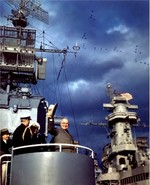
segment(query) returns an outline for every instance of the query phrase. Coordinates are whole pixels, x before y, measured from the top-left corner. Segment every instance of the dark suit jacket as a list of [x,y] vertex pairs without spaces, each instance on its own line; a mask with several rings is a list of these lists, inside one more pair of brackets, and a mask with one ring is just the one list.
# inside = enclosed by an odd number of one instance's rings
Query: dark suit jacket
[[6,154],[10,154],[11,153],[11,149],[12,145],[11,140],[8,140],[6,144],[1,138],[0,145],[0,155]]
[[[51,135],[53,135],[53,137],[51,141],[51,143],[59,143],[74,144],[74,140],[72,136],[69,132],[68,130],[65,130],[61,128],[55,128],[54,126],[54,122],[49,120],[49,128],[48,130]],[[64,146],[63,149],[63,151],[68,152],[73,152],[74,148],[73,150],[73,147],[68,146]]]

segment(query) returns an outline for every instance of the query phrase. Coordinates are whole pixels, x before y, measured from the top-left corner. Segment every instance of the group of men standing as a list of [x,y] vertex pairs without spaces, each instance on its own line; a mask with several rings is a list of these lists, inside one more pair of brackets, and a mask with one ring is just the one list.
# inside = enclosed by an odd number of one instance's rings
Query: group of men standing
[[[41,125],[36,122],[31,121],[31,119],[30,115],[22,115],[20,118],[21,124],[14,130],[11,140],[10,137],[11,133],[5,128],[1,130],[0,131],[0,156],[2,156],[0,171],[1,176],[0,179],[2,185],[4,185],[6,180],[5,175],[7,170],[6,163],[2,161],[4,160],[5,161],[5,157],[4,154],[11,154],[12,147],[18,147],[27,145],[38,144],[46,143],[46,139],[45,136],[40,135],[39,130],[40,130],[40,126]],[[67,118],[63,118],[60,123],[60,127],[56,128],[54,124],[54,114],[57,107],[57,103],[53,109],[49,108],[47,113],[48,123],[48,132],[53,136],[51,140],[51,143],[53,143],[74,144],[74,140],[72,136],[69,132],[68,130],[69,126],[69,121]],[[63,145],[66,146],[62,148],[63,153],[64,152],[74,152],[74,148],[71,146],[66,145],[68,146]],[[55,146],[52,145],[51,151],[58,151],[58,149],[57,145]]]
[[0,151],[0,155],[4,154],[8,154],[11,153],[11,148],[13,147],[17,147],[27,145],[36,144],[45,143],[45,139],[39,134],[40,125],[36,122],[32,122],[34,123],[30,124],[31,117],[29,116],[22,116],[20,119],[21,123],[15,130],[13,134],[13,136],[11,140],[10,137],[11,133],[5,128],[1,130],[0,131],[0,138],[1,144]]
[[30,124],[31,117],[29,116],[24,116],[20,118],[21,122],[21,123],[16,129],[13,134],[13,136],[12,143],[13,147],[17,147],[26,145],[37,144],[43,143],[42,139],[41,142],[39,137],[40,137],[39,133],[40,125],[37,123],[36,122],[31,125]]
[[[39,132],[40,128],[40,125],[36,122],[32,122],[34,123],[30,124],[31,118],[29,115],[25,115],[20,117],[21,124],[16,128],[13,134],[12,140],[10,140],[10,134],[8,130],[9,129],[2,129],[0,132],[1,144],[0,151],[0,155],[4,154],[8,154],[11,153],[11,147],[17,147],[27,145],[35,144],[46,143],[45,136],[41,136]],[[72,136],[69,132],[68,130],[69,126],[69,122],[68,118],[63,118],[60,123],[60,127],[58,128],[57,129],[54,125],[54,110],[52,111],[49,107],[47,115],[48,119],[48,132],[53,136],[51,142],[52,143],[59,143],[70,144],[74,144],[74,140]],[[62,150],[68,152],[72,152],[72,149],[69,148]],[[57,107],[58,106],[55,106],[55,110]]]

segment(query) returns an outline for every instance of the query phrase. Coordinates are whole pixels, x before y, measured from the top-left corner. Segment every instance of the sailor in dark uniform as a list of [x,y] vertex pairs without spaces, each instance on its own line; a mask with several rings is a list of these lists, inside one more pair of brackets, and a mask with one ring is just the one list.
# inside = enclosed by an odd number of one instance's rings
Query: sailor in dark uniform
[[[57,143],[70,144],[74,144],[74,140],[72,136],[69,132],[68,130],[69,126],[69,120],[67,118],[63,118],[60,123],[60,128],[56,128],[54,125],[54,120],[52,115],[51,114],[51,110],[49,110],[47,115],[48,117],[48,131],[52,136],[53,134],[53,137],[51,141],[51,143]],[[63,147],[62,151],[67,152],[74,152],[74,148],[71,146],[63,146]],[[56,151],[56,146],[55,149]]]
[[25,114],[20,117],[21,123],[16,129],[13,134],[13,146],[16,147],[27,145],[33,144],[32,143],[32,132],[30,128],[28,127],[30,122],[31,118],[29,114]]

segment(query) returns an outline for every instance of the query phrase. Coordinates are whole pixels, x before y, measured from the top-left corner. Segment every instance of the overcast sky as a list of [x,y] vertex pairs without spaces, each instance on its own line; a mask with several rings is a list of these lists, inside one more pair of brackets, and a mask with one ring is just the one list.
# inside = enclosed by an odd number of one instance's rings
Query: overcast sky
[[[99,155],[104,144],[108,143],[107,134],[107,128],[94,126],[81,126],[80,123],[89,121],[106,123],[105,118],[108,112],[102,108],[103,103],[107,103],[109,99],[106,93],[106,87],[107,83],[111,83],[114,89],[118,92],[127,92],[133,95],[133,100],[129,103],[139,105],[138,113],[142,123],[149,124],[149,35],[149,7],[148,0],[106,0],[88,1],[84,0],[80,1],[62,1],[41,0],[42,8],[46,10],[49,14],[49,23],[48,25],[39,21],[31,16],[29,16],[29,27],[37,29],[37,48],[43,40],[43,31],[45,32],[44,37],[45,48],[57,48],[61,49],[69,47],[69,51],[75,52],[72,46],[79,46],[81,50],[78,50],[77,55],[73,53],[68,53],[62,67],[63,56],[58,54],[38,54],[47,58],[47,72],[45,81],[40,81],[37,85],[38,91],[52,104],[58,101],[58,107],[56,115],[66,116],[70,118],[70,129],[76,140],[79,140],[81,145],[85,145],[94,149]],[[12,7],[8,5],[5,1],[0,0],[1,6],[1,23],[11,25],[2,16],[10,14]],[[140,129],[136,128],[136,132],[140,134],[146,133],[148,136],[148,129]],[[60,73],[61,66],[62,69]]]

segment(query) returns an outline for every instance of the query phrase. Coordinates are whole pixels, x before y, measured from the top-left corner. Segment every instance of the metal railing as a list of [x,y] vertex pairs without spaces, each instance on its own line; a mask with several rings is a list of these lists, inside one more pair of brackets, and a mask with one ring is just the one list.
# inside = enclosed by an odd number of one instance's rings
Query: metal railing
[[[87,147],[79,145],[73,144],[66,144],[59,143],[55,144],[41,144],[29,145],[17,147],[12,148],[12,154],[5,154],[0,156],[0,173],[1,177],[0,179],[1,185],[9,185],[10,177],[11,159],[11,157],[15,155],[27,153],[42,152],[65,152],[64,148],[65,149],[69,149],[71,150],[70,155],[75,153],[78,154],[85,155],[91,158],[94,158],[94,151],[91,149]],[[53,149],[55,148],[57,150],[52,150],[53,147]]]
[[1,177],[0,179],[1,185],[8,185],[9,183],[10,171],[11,157],[13,155],[9,154],[4,154],[0,156],[0,177]]
[[[56,144],[42,144],[28,145],[24,146],[16,147],[12,149],[13,153],[14,154],[20,151],[22,151],[22,153],[26,152],[26,153],[30,152],[47,151],[51,152],[51,151],[55,152],[55,151],[59,152],[63,152],[63,149],[71,149],[73,153],[81,154],[86,155],[92,158],[94,158],[94,151],[91,149],[87,147],[79,145],[71,144],[58,143]],[[54,149],[54,147],[58,149],[56,150],[52,150],[53,147]]]

